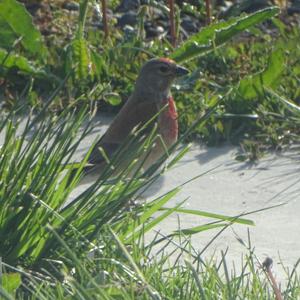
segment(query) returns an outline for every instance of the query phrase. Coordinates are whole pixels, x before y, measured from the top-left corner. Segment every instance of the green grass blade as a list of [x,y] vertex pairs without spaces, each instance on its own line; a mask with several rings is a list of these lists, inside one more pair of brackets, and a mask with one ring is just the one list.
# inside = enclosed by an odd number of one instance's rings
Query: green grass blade
[[[126,232],[125,235],[129,233],[132,233],[126,238],[128,239],[132,238],[133,235],[138,235],[138,234],[142,229],[145,233],[145,228],[141,229],[137,232],[134,232],[134,227],[138,226],[141,224],[145,224],[149,219],[154,214],[159,211],[164,204],[165,204],[177,194],[180,190],[179,188],[175,188],[162,197],[154,200],[145,207],[145,211],[137,218],[138,224],[134,224],[128,227]],[[169,208],[168,211],[170,210]]]
[[[234,217],[218,214],[208,212],[204,211],[179,208],[175,210],[177,211],[175,212],[187,214],[196,215],[204,217],[212,218],[220,220],[225,221],[247,225],[255,225],[253,221],[248,219],[237,218],[236,216]],[[160,210],[165,210],[170,208],[163,208]]]
[[149,284],[146,280],[142,272],[137,265],[132,257],[127,250],[125,246],[114,232],[113,232],[111,228],[110,231],[113,237],[117,244],[128,260],[135,271],[139,278],[144,284],[148,292],[150,297],[154,300],[158,300],[162,298],[161,297],[157,291],[151,286]]
[[197,226],[190,228],[186,229],[182,229],[175,231],[170,235],[178,235],[180,234],[191,235],[199,233],[205,231],[226,226],[226,224],[208,224],[204,225]]

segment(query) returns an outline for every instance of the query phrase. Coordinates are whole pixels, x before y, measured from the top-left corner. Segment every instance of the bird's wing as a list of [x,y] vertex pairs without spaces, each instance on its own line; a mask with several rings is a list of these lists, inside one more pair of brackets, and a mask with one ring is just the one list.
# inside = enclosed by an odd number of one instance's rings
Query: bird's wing
[[92,164],[98,164],[104,162],[106,160],[101,153],[100,148],[104,150],[105,155],[109,158],[115,153],[124,142],[128,136],[137,125],[142,126],[148,121],[156,114],[157,108],[153,103],[149,103],[137,102],[130,98],[123,107],[115,118],[105,134],[95,146],[91,153],[88,161]]

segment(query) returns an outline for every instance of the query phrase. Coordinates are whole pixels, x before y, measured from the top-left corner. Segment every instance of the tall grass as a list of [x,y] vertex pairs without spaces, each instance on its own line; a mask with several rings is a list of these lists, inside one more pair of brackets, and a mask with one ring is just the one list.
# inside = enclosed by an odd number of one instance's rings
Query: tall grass
[[[225,252],[221,253],[222,259],[218,262],[213,258],[203,261],[186,236],[182,235],[178,241],[170,239],[161,244],[159,250],[155,250],[152,245],[156,244],[157,236],[147,244],[141,236],[138,242],[129,247],[124,244],[111,229],[107,228],[104,238],[100,238],[102,247],[95,249],[92,257],[78,257],[72,249],[56,234],[57,239],[66,249],[67,255],[72,267],[63,266],[64,274],[64,282],[40,281],[31,276],[31,280],[24,284],[24,289],[20,290],[18,296],[22,299],[26,294],[25,290],[30,291],[33,299],[171,299],[275,299],[270,283],[268,279],[256,258],[253,249],[249,249],[249,253],[243,257],[241,268],[231,269]],[[284,299],[297,299],[300,295],[299,287],[300,281],[295,271],[297,266],[287,274],[290,283],[281,290]],[[173,243],[173,250],[168,250]]]
[[[172,213],[179,210],[180,205],[162,210],[161,215],[153,217],[180,189],[176,189],[144,205],[132,205],[131,201],[136,199],[137,195],[159,176],[160,167],[169,154],[164,157],[147,172],[142,172],[141,165],[136,165],[137,159],[151,148],[156,138],[155,127],[146,139],[140,139],[139,131],[134,133],[125,141],[122,152],[118,151],[107,167],[93,184],[76,197],[73,201],[68,203],[68,198],[78,182],[89,153],[82,162],[76,164],[77,174],[69,180],[73,170],[71,159],[81,141],[90,132],[91,127],[86,108],[82,108],[79,112],[66,111],[59,116],[45,115],[44,110],[37,116],[30,116],[26,119],[24,129],[19,128],[20,120],[12,114],[1,119],[1,132],[5,137],[0,151],[2,159],[0,163],[1,178],[0,185],[0,202],[1,208],[0,221],[0,234],[1,238],[0,253],[2,264],[8,272],[18,269],[24,278],[22,285],[30,288],[35,281],[48,285],[69,277],[72,269],[81,259],[85,262],[89,251],[112,253],[119,252],[109,245],[113,239],[123,252],[128,247],[132,247],[137,251],[139,244],[147,232]],[[218,227],[224,227],[233,222],[252,224],[249,220],[233,218],[198,211],[199,216],[204,215],[219,221]],[[166,165],[170,167],[182,157],[186,148]],[[213,110],[213,108],[196,121],[195,125],[205,121]],[[120,165],[125,169],[116,175],[112,165],[116,168]],[[203,226],[193,232],[216,228]],[[128,165],[124,167],[124,161],[128,161]],[[125,256],[130,257],[130,250]],[[186,211],[185,213],[198,213]],[[138,258],[135,263],[140,263]],[[129,172],[132,177],[128,177]]]
[[[186,152],[186,147],[165,165],[169,152],[145,173],[136,161],[151,148],[157,137],[155,125],[146,138],[141,138],[143,128],[133,133],[124,143],[123,150],[116,153],[111,162],[92,185],[70,202],[68,197],[79,181],[90,151],[80,163],[72,164],[72,157],[82,140],[92,129],[86,107],[75,113],[68,109],[59,116],[45,115],[44,109],[38,116],[30,116],[26,119],[24,128],[20,128],[20,121],[13,113],[1,119],[1,132],[5,137],[0,152],[2,159],[0,163],[0,234],[1,238],[0,251],[2,271],[3,271],[1,293],[4,298],[9,299],[17,292],[17,298],[48,299],[76,298],[91,299],[108,299],[121,297],[127,299],[161,299],[167,297],[174,299],[213,299],[210,291],[214,288],[214,295],[230,293],[251,293],[250,284],[257,276],[255,268],[250,274],[233,274],[231,280],[229,275],[224,279],[220,268],[213,264],[204,263],[201,254],[197,254],[190,243],[188,236],[205,230],[220,228],[220,233],[233,223],[253,225],[252,221],[236,216],[225,216],[207,212],[186,210],[181,207],[184,201],[174,207],[166,207],[167,202],[179,192],[179,187],[147,203],[133,204],[139,195],[165,170],[173,166]],[[214,221],[194,228],[176,231],[167,236],[157,235],[153,241],[147,241],[146,234],[152,231],[155,226],[174,212],[209,217]],[[191,129],[206,121],[218,103],[197,119]],[[259,295],[267,295],[270,291],[266,284],[259,281]],[[298,281],[295,272],[290,280],[293,285],[292,293]],[[10,289],[7,282],[16,282]],[[247,277],[243,283],[236,278]],[[116,174],[115,169],[119,167],[123,170]],[[176,249],[168,253],[170,245]],[[222,268],[227,266],[224,258]],[[159,247],[157,255],[153,253]],[[124,166],[124,160],[129,163]],[[236,279],[239,283],[236,287]]]

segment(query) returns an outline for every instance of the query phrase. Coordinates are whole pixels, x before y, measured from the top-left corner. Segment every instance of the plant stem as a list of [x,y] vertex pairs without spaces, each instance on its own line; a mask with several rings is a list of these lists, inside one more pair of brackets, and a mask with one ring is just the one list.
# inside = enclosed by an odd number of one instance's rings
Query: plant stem
[[101,0],[103,16],[103,23],[105,39],[107,39],[109,35],[108,25],[107,14],[107,5],[106,0]]
[[267,257],[263,263],[263,267],[268,277],[271,282],[272,287],[275,295],[275,299],[278,300],[283,300],[281,293],[278,287],[277,283],[271,270],[271,265],[272,267],[273,262],[271,258]]
[[83,38],[84,34],[84,30],[85,26],[87,12],[88,6],[88,0],[85,0],[80,2],[80,6],[79,21],[79,28],[77,34],[77,38]]
[[173,47],[176,47],[176,39],[175,22],[174,4],[174,0],[169,0],[169,6],[170,10],[169,14],[170,22],[170,27],[171,43]]
[[210,0],[205,0],[206,8],[206,23],[208,26],[211,22],[211,9]]

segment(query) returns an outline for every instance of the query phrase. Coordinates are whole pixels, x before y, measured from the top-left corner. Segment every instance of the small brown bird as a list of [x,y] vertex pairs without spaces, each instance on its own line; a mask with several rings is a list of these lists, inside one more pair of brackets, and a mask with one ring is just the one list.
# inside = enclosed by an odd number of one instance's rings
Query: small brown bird
[[133,93],[115,118],[105,134],[95,146],[88,160],[90,168],[99,170],[99,166],[103,167],[103,163],[106,163],[100,148],[102,148],[109,159],[117,151],[128,136],[136,126],[143,126],[157,114],[157,133],[163,141],[158,139],[142,166],[145,171],[148,168],[162,156],[170,146],[176,142],[178,134],[178,127],[176,107],[170,91],[171,85],[175,78],[185,75],[189,72],[186,68],[178,65],[172,60],[165,58],[160,58],[147,61],[143,66],[136,81]]

